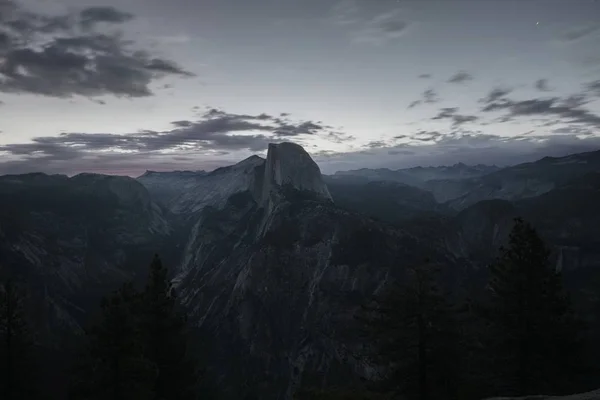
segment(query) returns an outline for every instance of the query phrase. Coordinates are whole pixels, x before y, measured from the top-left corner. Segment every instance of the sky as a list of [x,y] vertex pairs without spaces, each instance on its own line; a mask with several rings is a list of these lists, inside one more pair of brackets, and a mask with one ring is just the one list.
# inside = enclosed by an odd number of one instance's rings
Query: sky
[[169,0],[0,0],[0,174],[36,172],[71,174],[90,172],[136,176],[147,170],[209,170],[239,161],[253,154],[264,156],[269,142],[293,141],[304,146],[325,173],[367,167],[400,168],[458,163],[510,165],[540,158],[600,149],[600,0]]

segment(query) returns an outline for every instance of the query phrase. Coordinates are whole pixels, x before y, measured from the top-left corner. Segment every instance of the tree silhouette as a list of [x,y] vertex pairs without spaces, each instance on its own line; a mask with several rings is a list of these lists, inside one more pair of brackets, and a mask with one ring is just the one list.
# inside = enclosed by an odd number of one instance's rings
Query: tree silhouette
[[502,248],[499,257],[490,268],[491,275],[489,283],[490,297],[490,318],[495,336],[493,341],[494,363],[500,368],[496,371],[506,395],[552,394],[566,392],[570,389],[568,384],[576,374],[580,347],[576,322],[569,299],[562,286],[562,276],[549,263],[550,252],[533,227],[518,217],[510,235],[508,247]]
[[32,390],[34,382],[32,382],[32,353],[33,341],[29,330],[24,311],[23,296],[16,284],[9,278],[0,289],[0,391],[5,399],[13,400],[31,398],[34,394]]
[[108,399],[116,400],[135,399],[153,399],[152,381],[157,375],[157,369],[149,360],[144,357],[142,340],[136,312],[139,308],[139,297],[129,283],[124,285],[110,297],[103,299],[101,307],[102,311],[99,323],[87,332],[88,339],[87,345],[76,367],[76,378],[71,391],[71,397],[77,399],[93,400]]
[[180,400],[196,398],[199,371],[195,362],[188,353],[187,340],[187,321],[185,315],[178,311],[175,293],[171,283],[168,278],[168,271],[163,265],[158,255],[155,255],[150,267],[149,277],[144,291],[141,295],[140,323],[143,333],[144,348],[147,358],[157,367],[158,375],[154,382],[155,400]]
[[438,283],[438,266],[428,263],[421,266],[408,269],[406,279],[402,284],[398,284],[386,293],[377,297],[374,303],[364,308],[357,316],[367,340],[375,345],[372,352],[375,363],[389,366],[385,381],[389,390],[398,390],[409,398],[423,400],[457,398],[459,388],[459,377],[456,373],[461,369],[456,366],[459,339],[458,330],[455,322],[453,307],[449,304]]

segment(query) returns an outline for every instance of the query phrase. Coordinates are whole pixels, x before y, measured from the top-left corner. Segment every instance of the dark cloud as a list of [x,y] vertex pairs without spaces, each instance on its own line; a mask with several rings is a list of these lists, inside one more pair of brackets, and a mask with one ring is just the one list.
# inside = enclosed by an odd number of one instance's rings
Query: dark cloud
[[180,121],[175,121],[171,122],[171,124],[177,127],[189,127],[193,125],[193,122],[188,120],[178,120]]
[[379,148],[386,147],[387,145],[387,143],[381,140],[375,140],[377,141],[372,141],[366,144],[366,147],[371,148]]
[[472,115],[465,115],[457,114],[459,108],[453,107],[449,108],[442,108],[438,114],[431,119],[434,120],[443,120],[447,119],[452,121],[452,126],[457,127],[463,124],[476,121],[480,118]]
[[411,109],[419,105],[424,104],[432,104],[437,103],[441,100],[438,95],[438,94],[434,89],[430,88],[431,89],[427,89],[421,94],[421,98],[417,100],[411,102],[406,108]]
[[503,120],[504,122],[512,120],[518,117],[524,117],[540,116],[544,117],[557,118],[564,123],[577,123],[596,127],[600,127],[600,116],[593,113],[588,110],[581,108],[581,102],[577,103],[576,98],[572,97],[565,99],[555,97],[546,99],[533,99],[518,101],[507,99],[502,99],[498,101],[490,103],[481,110],[485,112],[496,111],[502,111],[506,113]]
[[133,15],[110,7],[95,7],[84,9],[79,14],[53,16],[43,15],[24,10],[11,3],[11,7],[5,7],[0,15],[0,77],[2,81],[0,92],[17,93],[26,93],[63,98],[79,95],[89,97],[108,95],[139,97],[153,95],[149,85],[157,79],[171,75],[176,75],[189,77],[194,75],[170,60],[154,57],[143,49],[135,48],[135,44],[118,33],[109,34],[96,31],[95,26],[99,23],[121,24],[133,19]]
[[600,97],[600,80],[595,80],[597,81],[590,82],[587,84],[586,85],[586,91],[596,96]]
[[193,76],[195,75],[187,71],[186,71],[171,61],[157,58],[153,58],[146,63],[145,67],[147,70],[160,72],[170,74],[182,75],[189,76]]
[[595,25],[590,25],[573,28],[563,34],[562,37],[563,40],[569,42],[577,41],[596,32],[600,31],[600,24],[593,24]]
[[85,28],[88,29],[99,23],[108,23],[117,24],[124,23],[133,19],[134,15],[130,13],[124,12],[111,7],[90,7],[80,11],[80,19],[79,23]]
[[64,133],[56,137],[39,137],[32,139],[31,143],[8,144],[0,146],[0,154],[22,158],[17,161],[0,162],[0,172],[10,172],[28,170],[58,171],[66,168],[64,164],[68,161],[72,162],[71,172],[92,168],[89,160],[103,160],[113,163],[113,168],[119,168],[121,162],[131,166],[134,159],[139,164],[151,165],[156,159],[163,159],[167,156],[188,156],[192,154],[226,154],[230,152],[242,151],[263,152],[269,143],[318,135],[325,140],[340,142],[349,139],[341,133],[330,131],[331,127],[310,121],[294,123],[289,120],[265,114],[253,115],[233,114],[217,109],[209,109],[201,119],[196,121],[182,120],[171,122],[175,129],[164,131],[143,131],[124,135],[108,133]]
[[479,102],[488,104],[496,101],[503,98],[512,92],[512,89],[508,88],[504,88],[498,87],[492,89],[485,98],[479,100]]
[[418,78],[423,79],[427,79],[432,78],[432,74],[420,74],[418,77]]
[[571,95],[561,99],[561,105],[562,105],[569,108],[575,108],[580,107],[590,102],[590,101],[586,95],[582,94],[574,94],[576,95]]
[[426,131],[422,130],[415,133],[415,134],[411,136],[411,139],[416,140],[422,142],[433,142],[440,139],[443,135],[443,134],[437,131]]
[[549,87],[547,79],[540,79],[535,82],[535,88],[540,91],[546,92],[551,90]]
[[454,75],[450,78],[449,78],[447,82],[451,83],[455,83],[459,84],[464,83],[468,81],[473,80],[473,76],[467,72],[465,71],[459,71]]
[[416,100],[412,102],[408,105],[407,109],[408,108],[410,109],[415,107],[421,104],[422,104],[422,100]]
[[434,89],[428,89],[423,92],[422,97],[423,95],[423,101],[426,103],[436,103],[440,101],[439,97],[437,93]]

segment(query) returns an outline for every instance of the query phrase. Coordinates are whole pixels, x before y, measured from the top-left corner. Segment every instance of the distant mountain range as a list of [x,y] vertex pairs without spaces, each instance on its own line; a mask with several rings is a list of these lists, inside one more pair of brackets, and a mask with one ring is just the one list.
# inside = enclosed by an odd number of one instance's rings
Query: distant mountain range
[[429,181],[436,180],[459,180],[471,178],[476,178],[502,169],[495,166],[480,165],[470,166],[461,163],[450,166],[428,167],[416,167],[404,169],[392,170],[386,168],[378,169],[363,169],[344,171],[338,171],[329,178],[339,180],[356,180],[379,181],[392,181],[420,187]]
[[59,348],[58,336],[66,331],[77,335],[97,307],[100,296],[126,280],[140,281],[154,251],[160,253],[171,270],[182,303],[190,313],[191,322],[209,335],[197,340],[211,366],[209,376],[233,400],[250,387],[260,387],[265,399],[288,400],[303,382],[345,383],[358,377],[370,378],[372,367],[350,356],[361,343],[342,334],[356,308],[377,290],[402,277],[404,267],[421,262],[426,257],[444,264],[448,285],[480,284],[488,263],[506,239],[516,215],[533,221],[552,248],[556,268],[562,268],[579,307],[588,307],[600,275],[600,152],[583,153],[504,168],[458,164],[450,167],[412,168],[398,171],[361,169],[324,176],[306,151],[293,143],[270,145],[266,159],[254,156],[231,166],[211,171],[147,172],[138,178],[82,174],[72,177],[38,174],[0,176],[0,264],[27,286],[41,344]]

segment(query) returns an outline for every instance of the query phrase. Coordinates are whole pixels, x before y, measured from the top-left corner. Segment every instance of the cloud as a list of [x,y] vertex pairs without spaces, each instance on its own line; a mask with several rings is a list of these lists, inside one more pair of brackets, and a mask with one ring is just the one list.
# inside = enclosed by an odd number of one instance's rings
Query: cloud
[[548,85],[548,80],[546,79],[540,79],[536,81],[534,85],[537,90],[541,91],[546,92],[551,90]]
[[404,19],[398,9],[396,9],[377,15],[369,20],[357,19],[353,22],[356,26],[354,41],[358,43],[366,43],[378,45],[384,44],[392,40],[398,39],[404,35],[410,26],[410,23]]
[[409,108],[410,109],[415,107],[421,104],[422,104],[422,100],[417,100],[413,101],[409,104],[407,108]]
[[332,131],[330,127],[317,122],[305,121],[295,123],[289,119],[265,114],[251,115],[229,113],[215,108],[209,110],[197,121],[184,120],[172,121],[173,129],[164,131],[142,131],[124,135],[108,133],[82,133],[74,132],[64,133],[58,136],[38,137],[27,143],[8,144],[0,146],[0,153],[5,158],[18,158],[0,163],[0,172],[7,173],[41,170],[45,172],[55,172],[98,171],[98,159],[108,164],[101,167],[119,170],[121,163],[131,169],[135,165],[143,165],[141,172],[158,160],[172,162],[172,156],[183,157],[197,155],[208,156],[233,152],[262,152],[267,148],[268,143],[289,140],[300,141],[304,138],[318,136],[322,139],[337,143],[351,138],[341,133]]
[[428,79],[432,78],[432,74],[420,74],[419,76],[418,74],[418,78],[423,79]]
[[577,108],[582,106],[590,102],[590,101],[586,95],[582,94],[574,94],[576,95],[571,95],[561,99],[561,104],[566,107],[571,108]]
[[496,87],[491,90],[486,97],[479,100],[479,102],[487,104],[492,103],[500,99],[504,98],[504,97],[512,92],[512,89],[508,88],[504,88]]
[[447,119],[452,121],[452,126],[455,128],[466,123],[477,121],[479,117],[471,115],[465,115],[457,114],[459,108],[453,107],[451,108],[442,108],[438,114],[431,119],[434,120],[442,120]]
[[600,80],[598,80],[591,82],[587,83],[585,87],[587,92],[588,92],[596,96],[600,97]]
[[441,100],[438,95],[438,94],[434,89],[430,88],[428,89],[427,89],[421,93],[421,98],[417,100],[412,101],[406,108],[411,109],[422,104],[432,104],[440,102]]
[[123,12],[112,7],[90,7],[80,11],[80,25],[86,29],[92,28],[96,23],[106,23],[117,24],[124,23],[133,19],[134,15],[127,12]]
[[593,24],[589,25],[573,28],[563,33],[561,37],[564,41],[568,42],[572,42],[577,41],[597,32],[600,31],[600,24]]
[[596,127],[600,127],[600,116],[593,113],[588,110],[581,108],[581,97],[573,96],[564,99],[558,97],[543,99],[533,99],[517,101],[504,98],[495,102],[491,102],[481,109],[485,112],[500,111],[505,113],[503,121],[509,121],[515,118],[522,117],[542,116],[557,119],[559,123],[576,123]]
[[61,98],[66,98],[78,95],[89,97],[108,95],[135,97],[152,96],[150,86],[155,80],[168,76],[190,77],[195,75],[170,60],[154,56],[144,49],[136,48],[133,42],[124,38],[121,33],[108,33],[95,30],[99,23],[124,24],[135,17],[131,14],[109,7],[94,7],[83,9],[78,14],[48,16],[21,9],[13,2],[0,15],[0,92],[13,93],[26,93]]
[[449,78],[447,82],[449,83],[453,83],[460,84],[473,80],[473,76],[467,72],[465,71],[459,71],[454,75],[450,78]]
[[423,98],[423,102],[431,104],[432,103],[436,103],[440,101],[439,97],[437,93],[434,89],[426,89],[422,94]]

